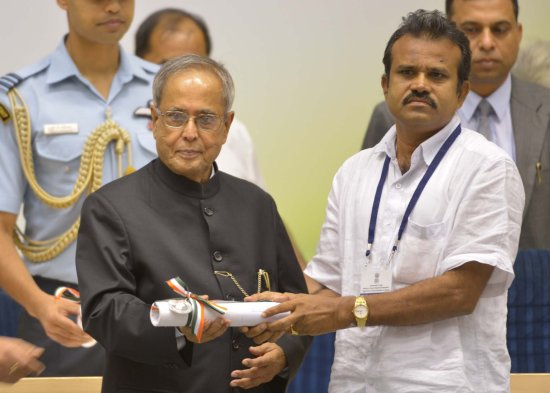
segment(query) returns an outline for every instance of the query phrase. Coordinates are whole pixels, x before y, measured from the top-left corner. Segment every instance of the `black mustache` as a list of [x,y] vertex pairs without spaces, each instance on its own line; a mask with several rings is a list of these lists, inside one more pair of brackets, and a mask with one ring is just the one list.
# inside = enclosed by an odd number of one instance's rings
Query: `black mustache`
[[438,108],[434,100],[426,93],[420,93],[413,91],[411,93],[404,98],[402,104],[405,105],[409,103],[414,100],[418,101],[419,100],[426,103],[432,107],[434,109]]

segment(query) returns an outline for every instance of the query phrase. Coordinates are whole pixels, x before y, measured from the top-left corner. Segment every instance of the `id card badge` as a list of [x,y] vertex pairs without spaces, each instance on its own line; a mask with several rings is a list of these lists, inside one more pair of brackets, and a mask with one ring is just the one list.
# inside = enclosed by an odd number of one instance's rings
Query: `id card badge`
[[391,291],[392,285],[392,272],[391,263],[374,263],[371,261],[365,264],[361,268],[361,294],[371,294],[382,293]]

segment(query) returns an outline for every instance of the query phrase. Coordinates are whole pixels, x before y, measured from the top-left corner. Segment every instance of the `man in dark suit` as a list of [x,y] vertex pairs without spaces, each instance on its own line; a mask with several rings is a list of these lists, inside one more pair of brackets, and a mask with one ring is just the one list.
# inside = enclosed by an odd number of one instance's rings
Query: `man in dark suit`
[[[518,21],[519,6],[517,0],[446,0],[446,14],[469,37],[472,53],[471,90],[458,113],[464,125],[481,132],[511,155],[518,167],[526,193],[526,200],[519,249],[538,248],[550,248],[550,143],[550,90],[518,79],[511,75],[510,71],[516,60],[522,36],[522,25]],[[376,145],[394,122],[384,102],[375,107],[362,145],[363,149]],[[489,102],[488,113],[484,121],[480,102]]]
[[[200,341],[190,328],[154,328],[148,316],[153,301],[175,297],[165,281],[179,275],[195,293],[208,295],[210,299],[242,300],[245,295],[271,287],[277,291],[306,292],[305,281],[273,199],[257,185],[219,171],[214,161],[226,140],[235,113],[231,110],[234,93],[233,82],[226,69],[211,59],[190,54],[166,62],[156,76],[153,86],[154,103],[151,108],[154,135],[159,158],[138,171],[94,192],[84,203],[77,249],[77,269],[82,297],[84,327],[107,351],[107,361],[103,383],[103,392],[232,392],[247,388],[254,392],[284,392],[289,379],[296,373],[310,340],[299,337],[285,337],[276,344],[268,342],[257,346],[237,329],[229,328],[229,321],[223,318],[205,323]],[[261,285],[264,271],[268,272],[270,285]]]

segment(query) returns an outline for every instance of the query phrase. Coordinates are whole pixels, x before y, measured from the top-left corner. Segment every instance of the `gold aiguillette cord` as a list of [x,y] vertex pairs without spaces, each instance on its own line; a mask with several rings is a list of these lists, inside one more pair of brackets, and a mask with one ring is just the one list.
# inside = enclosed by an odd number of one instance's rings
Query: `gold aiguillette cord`
[[[257,274],[258,278],[258,286],[257,293],[261,293],[261,289],[262,279],[264,282],[267,290],[270,291],[271,289],[268,271],[261,269],[259,269]],[[244,289],[240,284],[233,274],[227,271],[214,271],[214,274],[224,277],[229,277],[245,297],[250,296]]]

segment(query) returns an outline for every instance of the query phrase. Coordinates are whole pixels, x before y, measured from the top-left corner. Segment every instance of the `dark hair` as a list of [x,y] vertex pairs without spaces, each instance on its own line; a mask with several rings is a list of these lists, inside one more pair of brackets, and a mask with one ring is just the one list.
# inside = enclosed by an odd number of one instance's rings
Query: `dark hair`
[[[453,4],[453,0],[446,0],[445,3],[445,11],[448,18],[451,19],[453,14],[453,7],[452,9]],[[510,0],[512,1],[513,9],[516,22],[518,19],[519,11],[519,7],[518,0]]]
[[171,8],[166,8],[155,12],[148,16],[140,25],[135,35],[135,55],[142,58],[150,51],[150,40],[152,32],[164,16],[169,16],[174,19],[170,22],[174,25],[184,19],[190,19],[198,26],[204,36],[206,47],[206,52],[209,56],[211,52],[211,41],[208,28],[204,20],[199,16],[185,11],[181,9]]
[[384,52],[383,61],[386,77],[389,82],[392,59],[392,50],[393,46],[398,39],[406,35],[411,35],[414,37],[424,37],[436,40],[443,38],[447,38],[459,47],[462,57],[458,67],[458,80],[457,89],[460,90],[464,82],[469,79],[471,63],[471,53],[467,37],[457,28],[455,24],[448,19],[439,10],[429,11],[421,9],[414,12],[409,13],[402,21],[398,29],[393,33],[388,42]]

